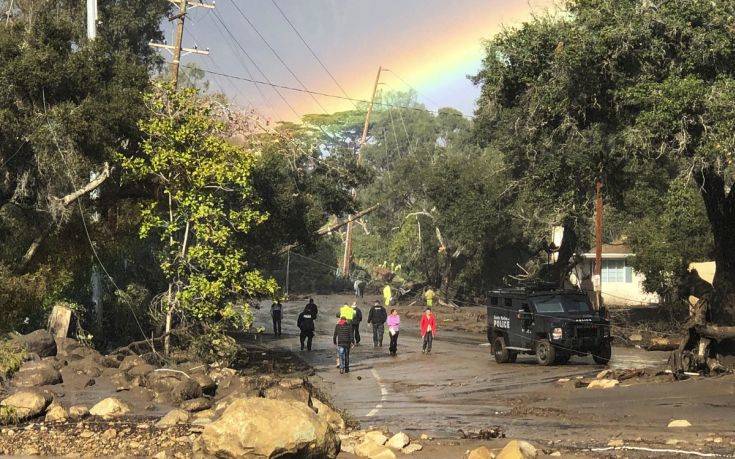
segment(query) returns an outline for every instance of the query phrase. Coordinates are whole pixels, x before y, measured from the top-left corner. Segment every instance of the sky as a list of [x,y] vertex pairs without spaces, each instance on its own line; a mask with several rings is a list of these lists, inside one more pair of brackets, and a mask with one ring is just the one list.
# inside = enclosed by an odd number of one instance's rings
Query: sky
[[[307,113],[329,113],[353,108],[352,102],[342,99],[271,87],[233,78],[242,77],[295,88],[360,99],[369,99],[378,67],[390,69],[381,74],[380,90],[395,91],[416,90],[419,101],[432,110],[442,107],[453,107],[468,115],[472,114],[479,91],[466,76],[477,73],[483,57],[483,40],[490,38],[504,27],[514,27],[536,14],[555,8],[553,0],[217,0],[215,9],[194,8],[187,17],[183,46],[209,50],[209,56],[190,54],[182,59],[182,65],[195,65],[230,77],[208,73],[212,90],[225,93],[236,105],[254,109],[267,118],[274,120],[295,120]],[[290,21],[335,79],[335,83],[286,20]],[[173,43],[173,23],[164,25],[167,43]]]

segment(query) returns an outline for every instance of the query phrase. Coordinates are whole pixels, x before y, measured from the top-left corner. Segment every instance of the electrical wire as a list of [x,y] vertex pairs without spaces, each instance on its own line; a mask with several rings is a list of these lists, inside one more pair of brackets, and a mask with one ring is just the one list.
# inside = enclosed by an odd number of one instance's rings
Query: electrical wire
[[[230,0],[230,1],[240,14],[261,39],[266,45],[278,60],[287,70],[291,75],[299,84],[304,90],[308,91],[308,89],[302,81],[280,55],[264,36],[250,19],[237,4],[234,0]],[[315,96],[313,93],[309,92],[309,95],[325,114],[328,112]]]
[[[290,19],[274,0],[270,1],[280,13],[281,15],[289,25],[319,64],[322,68],[329,76],[345,97],[350,98],[350,97],[336,78],[319,57]],[[350,101],[355,109],[358,108],[354,101]]]

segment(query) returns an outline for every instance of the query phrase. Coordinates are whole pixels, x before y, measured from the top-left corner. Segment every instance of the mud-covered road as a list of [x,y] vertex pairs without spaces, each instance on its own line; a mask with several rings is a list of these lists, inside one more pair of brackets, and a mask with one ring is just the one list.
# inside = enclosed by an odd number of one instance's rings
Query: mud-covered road
[[[556,441],[562,444],[605,447],[610,439],[622,439],[631,444],[671,444],[676,440],[692,449],[717,451],[732,454],[735,438],[735,380],[732,376],[675,382],[626,384],[607,390],[574,389],[556,384],[559,379],[594,375],[604,368],[593,363],[591,358],[573,358],[567,366],[539,367],[531,356],[519,357],[517,364],[495,364],[483,336],[464,333],[443,332],[440,312],[438,316],[439,328],[431,355],[421,354],[417,323],[403,319],[397,358],[389,357],[386,338],[383,348],[373,349],[371,331],[365,321],[361,325],[362,343],[352,351],[351,374],[341,376],[335,368],[336,351],[332,341],[336,310],[346,301],[353,302],[352,296],[315,296],[320,311],[312,352],[300,352],[296,317],[307,301],[298,301],[284,304],[283,338],[273,339],[268,304],[255,312],[256,323],[267,328],[263,340],[267,345],[294,351],[315,368],[319,385],[332,396],[336,405],[350,413],[364,427],[379,426],[416,435],[427,433],[437,437],[457,437],[459,429],[469,432],[496,425],[501,426],[509,436],[544,442]],[[615,347],[611,366],[622,368],[661,366],[665,363],[667,353]],[[666,425],[673,419],[688,419],[693,426],[687,429],[671,430]],[[374,297],[366,297],[362,307],[365,318]]]

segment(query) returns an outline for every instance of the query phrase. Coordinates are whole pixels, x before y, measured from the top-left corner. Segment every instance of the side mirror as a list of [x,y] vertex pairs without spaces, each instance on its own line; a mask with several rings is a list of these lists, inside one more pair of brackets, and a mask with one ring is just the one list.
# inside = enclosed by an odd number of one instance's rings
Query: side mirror
[[517,318],[520,320],[524,320],[529,319],[532,317],[532,313],[521,309],[519,311],[518,309]]

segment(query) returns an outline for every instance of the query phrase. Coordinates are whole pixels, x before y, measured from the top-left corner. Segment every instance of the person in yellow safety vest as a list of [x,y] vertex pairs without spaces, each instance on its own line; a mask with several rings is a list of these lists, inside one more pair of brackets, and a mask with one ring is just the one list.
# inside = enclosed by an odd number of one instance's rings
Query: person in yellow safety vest
[[427,307],[431,308],[433,305],[433,301],[435,296],[435,292],[429,287],[424,293],[424,298],[426,302]]
[[392,292],[391,288],[389,284],[386,284],[383,290],[384,302],[386,307],[390,306],[392,297]]
[[350,305],[346,304],[342,306],[337,314],[338,319],[339,318],[344,318],[348,321],[351,322],[353,319],[355,315],[355,309],[353,309]]

